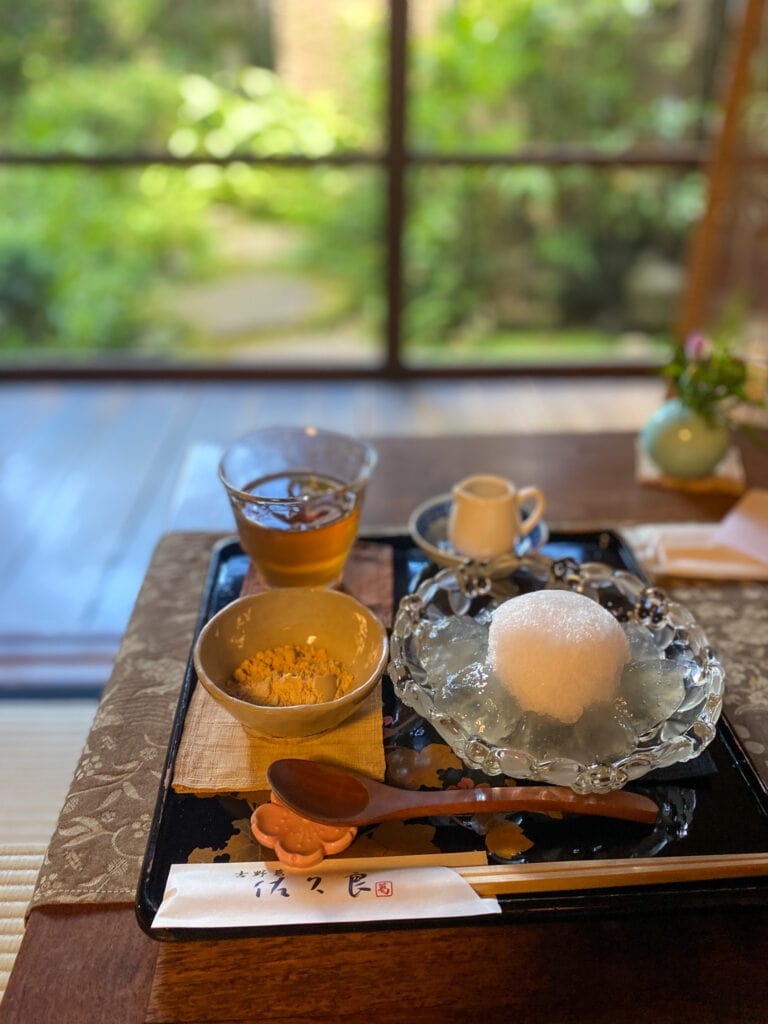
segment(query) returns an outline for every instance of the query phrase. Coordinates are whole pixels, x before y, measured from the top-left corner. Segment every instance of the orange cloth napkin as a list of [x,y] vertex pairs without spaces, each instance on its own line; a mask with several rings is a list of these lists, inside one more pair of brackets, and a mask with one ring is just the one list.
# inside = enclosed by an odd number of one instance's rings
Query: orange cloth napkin
[[667,575],[691,578],[747,580],[768,580],[768,563],[762,562],[732,548],[717,542],[717,524],[684,524],[660,527],[656,538],[655,569]]
[[721,521],[715,532],[713,539],[715,543],[742,554],[750,560],[763,563],[768,570],[768,489],[760,488],[751,488]]
[[[176,760],[172,787],[178,792],[194,792],[202,795],[229,792],[251,792],[267,788],[266,771],[273,760],[286,757],[317,759],[352,769],[383,780],[385,769],[382,730],[381,686],[377,686],[352,717],[326,733],[304,738],[256,738],[251,736],[198,685],[193,691]],[[392,549],[387,545],[359,542],[352,549],[340,588],[366,605],[389,627],[393,613],[393,568]],[[256,570],[251,566],[243,584],[242,595],[260,592],[265,588]]]
[[658,524],[625,530],[631,543],[649,571],[661,575],[688,578],[731,580],[768,580],[768,489],[751,489],[737,503],[720,523],[705,524],[697,523]]

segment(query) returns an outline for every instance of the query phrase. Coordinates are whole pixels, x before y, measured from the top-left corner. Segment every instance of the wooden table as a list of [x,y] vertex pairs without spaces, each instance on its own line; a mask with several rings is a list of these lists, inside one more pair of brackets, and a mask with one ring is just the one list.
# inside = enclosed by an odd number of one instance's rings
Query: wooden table
[[[768,1005],[768,919],[763,912],[732,910],[651,915],[536,920],[529,923],[463,923],[450,927],[420,926],[382,930],[159,945],[139,931],[132,906],[44,906],[34,910],[0,1010],[2,1024],[58,1024],[243,1021],[384,1022],[416,1014],[421,1021],[511,1020],[601,1024],[643,1019],[662,1024],[692,1019],[720,1024],[764,1023]],[[548,521],[555,526],[591,527],[655,521],[711,520],[721,517],[735,500],[725,496],[698,496],[638,486],[634,479],[633,437],[629,435],[379,439],[380,462],[365,512],[366,526],[402,526],[415,503],[448,489],[456,479],[471,472],[499,472],[521,483],[537,483],[548,495]],[[743,452],[750,484],[768,487],[768,453],[746,445]],[[199,543],[210,544],[210,537],[200,534]]]

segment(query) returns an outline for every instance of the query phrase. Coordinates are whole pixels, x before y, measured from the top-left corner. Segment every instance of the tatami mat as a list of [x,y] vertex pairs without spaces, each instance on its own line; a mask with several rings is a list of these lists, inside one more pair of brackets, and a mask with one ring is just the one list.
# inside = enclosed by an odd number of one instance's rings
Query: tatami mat
[[0,700],[0,1000],[4,992],[23,933],[24,916],[49,839],[52,834],[97,705],[96,701]]
[[0,845],[35,842],[47,843],[53,831],[97,706],[96,700],[0,700]]
[[23,935],[25,910],[31,897],[46,847],[46,843],[0,845],[0,1001],[4,993]]

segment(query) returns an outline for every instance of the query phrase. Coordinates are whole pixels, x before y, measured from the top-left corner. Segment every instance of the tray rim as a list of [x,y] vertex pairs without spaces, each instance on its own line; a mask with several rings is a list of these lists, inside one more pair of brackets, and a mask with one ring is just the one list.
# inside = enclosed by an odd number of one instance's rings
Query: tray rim
[[[500,916],[473,918],[437,918],[420,920],[419,927],[471,926],[480,923],[498,926],[542,912],[581,917],[623,915],[627,912],[654,913],[671,909],[702,909],[700,899],[706,898],[706,909],[764,906],[768,898],[768,877],[744,876],[744,878],[621,886],[598,890],[568,890],[500,896],[504,903]],[[166,808],[175,795],[171,783],[189,702],[197,681],[192,652],[195,640],[210,615],[215,599],[215,584],[225,558],[245,557],[236,535],[226,535],[213,543],[186,667],[175,712],[148,837],[137,886],[134,907],[137,920],[144,933],[156,941],[186,941],[240,938],[268,935],[400,929],[414,926],[411,920],[396,921],[226,928],[152,929],[151,924],[157,909],[146,890],[153,877]],[[732,765],[764,815],[768,818],[768,784],[755,769],[729,721],[725,708],[717,725],[717,739],[721,740]],[[618,531],[609,529],[552,531],[549,541],[606,537],[619,545],[627,570],[647,580],[633,552]],[[359,539],[404,547],[414,544],[408,532],[362,531]],[[616,906],[616,895],[621,896],[622,906]],[[701,855],[690,854],[692,860]]]

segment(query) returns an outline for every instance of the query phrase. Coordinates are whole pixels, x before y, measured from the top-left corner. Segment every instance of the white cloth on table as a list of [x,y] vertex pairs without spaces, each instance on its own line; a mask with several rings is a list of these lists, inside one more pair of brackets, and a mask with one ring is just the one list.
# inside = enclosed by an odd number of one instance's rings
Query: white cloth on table
[[693,523],[673,524],[660,524],[643,528],[641,537],[634,538],[638,553],[649,571],[660,575],[710,579],[768,580],[768,490],[752,489],[746,493],[720,523],[708,524]]

